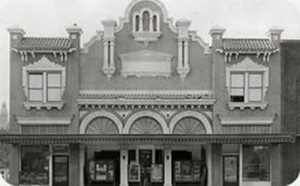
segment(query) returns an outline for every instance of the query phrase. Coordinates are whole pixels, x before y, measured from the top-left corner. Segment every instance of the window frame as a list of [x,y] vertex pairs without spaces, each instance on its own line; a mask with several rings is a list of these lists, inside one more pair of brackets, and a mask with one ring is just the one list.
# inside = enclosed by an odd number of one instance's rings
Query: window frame
[[[263,73],[261,72],[240,72],[234,71],[230,73],[230,88],[229,86],[230,91],[229,92],[230,102],[239,103],[257,103],[264,102],[263,91]],[[232,101],[232,90],[234,89],[242,89],[243,93],[243,101]],[[235,74],[239,74],[243,76],[243,86],[236,86],[232,85],[232,75]],[[251,86],[250,81],[250,76],[253,75],[260,75],[261,77],[261,86]],[[260,90],[260,94],[261,99],[256,101],[257,100],[251,100],[251,95],[250,90]]]
[[[23,88],[25,95],[24,105],[26,109],[35,108],[40,109],[44,107],[45,108],[49,109],[53,108],[62,109],[64,103],[63,101],[63,97],[66,87],[66,68],[63,66],[54,62],[52,62],[46,57],[44,56],[38,61],[23,67]],[[42,74],[43,87],[43,99],[42,101],[38,101],[30,100],[29,89],[30,91],[29,82],[29,75],[34,73],[38,74]],[[61,93],[60,100],[54,101],[48,100],[48,74],[52,74],[50,73],[56,73],[60,74],[61,82],[60,91]]]
[[[269,67],[265,64],[260,64],[256,62],[254,62],[251,58],[247,56],[242,61],[235,64],[227,64],[226,67],[226,87],[228,94],[228,105],[230,110],[232,110],[236,108],[238,108],[242,110],[246,108],[254,109],[257,108],[264,109],[266,108],[268,104],[266,100],[266,97],[269,86]],[[245,76],[245,87],[247,87],[247,90],[245,90],[244,94],[246,94],[244,101],[245,102],[235,102],[231,101],[231,74],[233,74],[234,73],[239,73],[248,74],[246,75]],[[261,101],[249,101],[249,74],[262,74],[262,97]]]

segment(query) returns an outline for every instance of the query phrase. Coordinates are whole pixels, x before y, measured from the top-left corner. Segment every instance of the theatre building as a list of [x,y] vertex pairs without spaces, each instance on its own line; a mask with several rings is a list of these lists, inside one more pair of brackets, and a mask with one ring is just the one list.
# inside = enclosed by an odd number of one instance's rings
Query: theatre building
[[270,29],[267,38],[249,39],[225,38],[223,28],[214,28],[209,32],[212,40],[209,46],[195,32],[189,29],[191,22],[185,19],[172,21],[164,5],[159,0],[134,0],[129,4],[121,20],[102,20],[104,31],[99,31],[85,44],[81,45],[80,40],[82,29],[76,25],[66,29],[68,36],[57,38],[29,37],[21,28],[8,28],[10,35],[10,134],[1,136],[0,141],[12,144],[12,149],[10,166],[11,183],[16,186],[202,186],[281,186],[282,178],[282,144],[294,143],[294,136],[282,132],[281,119],[281,66],[279,45],[281,29]]

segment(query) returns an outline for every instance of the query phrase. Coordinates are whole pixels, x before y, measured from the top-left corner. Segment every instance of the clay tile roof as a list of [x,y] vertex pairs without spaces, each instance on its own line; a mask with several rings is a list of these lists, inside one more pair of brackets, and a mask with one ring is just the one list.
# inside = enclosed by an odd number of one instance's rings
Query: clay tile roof
[[22,38],[18,46],[17,47],[18,50],[67,50],[71,48],[72,46],[72,45],[71,41],[67,38],[39,38],[29,37],[25,37],[23,38]]
[[277,48],[273,42],[268,39],[231,39],[225,38],[227,39],[223,39],[223,49],[226,53],[226,51],[231,52],[271,52],[277,49]]

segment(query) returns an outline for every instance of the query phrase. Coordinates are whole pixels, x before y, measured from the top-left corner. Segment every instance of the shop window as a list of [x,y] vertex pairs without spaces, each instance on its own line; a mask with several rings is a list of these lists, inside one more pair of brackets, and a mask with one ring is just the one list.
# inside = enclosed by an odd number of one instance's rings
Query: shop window
[[36,146],[22,146],[21,149],[21,157],[20,178],[20,184],[29,185],[48,185],[49,183],[49,146],[47,145],[38,145]]
[[243,147],[243,181],[270,181],[270,151],[269,146],[251,146],[246,145],[244,146]]
[[65,88],[66,81],[65,78],[65,67],[63,67],[50,61],[44,56],[37,62],[33,64],[23,67],[23,86],[25,94],[26,99],[24,105],[27,109],[34,108],[40,109],[40,108],[44,107],[48,109],[55,108],[61,109],[63,105],[63,101],[62,99]]
[[229,105],[228,103],[230,109],[238,108],[242,109],[247,108],[252,108],[250,109],[259,108],[264,109],[267,105],[266,99],[266,95],[269,85],[269,71],[268,67],[258,64],[250,59],[251,58],[247,57],[243,61],[237,64],[226,67],[226,86],[228,91],[229,97]]

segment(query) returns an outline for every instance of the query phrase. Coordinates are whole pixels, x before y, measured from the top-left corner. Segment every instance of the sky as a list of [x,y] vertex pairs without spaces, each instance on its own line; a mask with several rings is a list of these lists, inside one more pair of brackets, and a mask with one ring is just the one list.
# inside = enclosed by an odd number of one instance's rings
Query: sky
[[[25,30],[26,36],[45,37],[67,37],[67,33],[65,29],[75,23],[83,29],[82,43],[86,43],[95,35],[97,30],[103,30],[101,21],[107,19],[114,19],[118,21],[120,17],[124,17],[125,10],[127,6],[132,0],[0,0],[0,104],[4,101],[8,102],[9,98],[9,35],[6,28],[18,26]],[[216,26],[225,28],[226,30],[224,37],[237,37],[256,38],[266,37],[266,32],[271,28],[281,28],[285,30],[282,35],[282,39],[300,39],[300,0],[160,0],[165,4],[169,17],[173,18],[174,22],[179,19],[188,19],[192,21],[191,30],[196,30],[199,36],[207,43],[211,44],[211,39],[208,33],[211,28]]]

